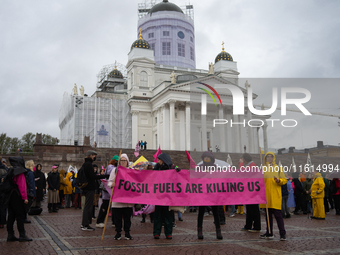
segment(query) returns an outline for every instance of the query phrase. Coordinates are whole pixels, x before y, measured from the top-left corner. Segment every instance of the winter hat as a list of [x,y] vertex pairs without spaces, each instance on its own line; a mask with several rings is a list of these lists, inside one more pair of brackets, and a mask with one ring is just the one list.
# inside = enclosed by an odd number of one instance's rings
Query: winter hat
[[121,158],[125,158],[126,159],[128,164],[127,165],[128,168],[130,164],[129,159],[127,155],[128,154],[123,153],[122,155],[121,153]]
[[119,160],[119,156],[118,155],[114,155],[111,160],[114,160],[118,161]]
[[86,157],[93,155],[97,155],[97,152],[93,150],[88,150],[86,153]]

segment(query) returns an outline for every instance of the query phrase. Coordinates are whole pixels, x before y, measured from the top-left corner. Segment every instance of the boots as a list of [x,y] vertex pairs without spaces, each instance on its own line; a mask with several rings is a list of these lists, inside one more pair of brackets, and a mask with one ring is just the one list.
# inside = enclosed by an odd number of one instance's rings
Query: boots
[[198,227],[197,232],[198,230],[198,239],[203,239],[204,237],[203,236],[202,227]]
[[221,230],[222,229],[218,228],[216,230],[216,238],[220,240],[224,239],[223,238],[222,233],[221,235]]
[[19,242],[33,241],[32,240],[32,239],[27,237],[25,233],[26,232],[22,232],[20,233]]
[[15,231],[11,232],[8,233],[7,242],[12,242],[19,241],[19,239],[15,237],[14,232]]

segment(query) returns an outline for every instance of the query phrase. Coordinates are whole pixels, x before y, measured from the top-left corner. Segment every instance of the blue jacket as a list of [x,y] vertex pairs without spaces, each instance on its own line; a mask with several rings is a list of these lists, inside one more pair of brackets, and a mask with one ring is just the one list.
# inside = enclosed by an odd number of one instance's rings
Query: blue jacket
[[29,189],[30,193],[34,195],[35,198],[36,196],[35,181],[35,177],[33,172],[31,170],[27,169],[27,176],[29,185]]
[[288,180],[287,179],[287,183],[288,197],[287,206],[290,207],[294,207],[297,205],[295,204],[294,191],[292,185],[292,183]]

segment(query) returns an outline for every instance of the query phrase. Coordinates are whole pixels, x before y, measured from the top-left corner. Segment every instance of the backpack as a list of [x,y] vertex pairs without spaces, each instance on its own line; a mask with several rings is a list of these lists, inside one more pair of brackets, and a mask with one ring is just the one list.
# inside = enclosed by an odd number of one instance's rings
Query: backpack
[[82,189],[86,187],[88,184],[88,180],[87,180],[83,166],[79,169],[79,170],[77,174],[77,178],[75,180],[75,185]]
[[335,194],[337,192],[336,183],[333,179],[330,184],[330,185],[329,189],[331,194]]
[[8,172],[9,173],[2,174],[0,177],[0,194],[4,194],[7,195],[13,190],[17,187],[16,186],[14,183],[14,169],[12,168],[10,168]]

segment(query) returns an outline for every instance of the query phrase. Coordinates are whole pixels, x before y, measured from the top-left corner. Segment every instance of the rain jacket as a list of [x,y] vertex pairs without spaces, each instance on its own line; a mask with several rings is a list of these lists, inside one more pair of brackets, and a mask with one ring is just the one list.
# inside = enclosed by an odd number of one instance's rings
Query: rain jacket
[[64,188],[64,192],[65,196],[67,194],[72,194],[72,189],[73,191],[71,180],[70,178],[72,177],[72,173],[70,172],[68,172],[64,180],[65,185]]
[[325,212],[324,201],[325,191],[324,193],[325,184],[322,177],[320,173],[316,173],[315,176],[314,181],[311,188],[311,194],[313,210],[313,217],[319,219],[325,219]]
[[[311,198],[314,199],[320,198],[324,198],[325,194],[324,190],[325,186],[324,180],[323,179],[320,173],[316,173],[315,176],[313,183],[311,187]],[[318,190],[318,194],[317,192]]]
[[294,192],[292,185],[293,185],[290,180],[287,180],[287,184],[288,196],[287,206],[293,208],[291,207],[296,207],[295,201]]
[[[282,199],[281,186],[287,183],[287,180],[284,173],[281,168],[279,168],[275,161],[276,158],[274,153],[272,152],[267,152],[263,160],[263,165],[265,184],[266,196],[268,208],[276,209],[281,211]],[[273,155],[273,157],[272,168],[269,168],[269,164],[265,160],[267,155],[269,155],[269,154]],[[274,177],[275,177],[279,178],[280,182],[278,183],[275,182]],[[266,204],[262,204],[261,203],[260,208],[266,208]],[[277,172],[276,171],[271,169],[275,169],[279,172]]]
[[59,190],[64,190],[65,185],[66,185],[64,180],[66,171],[63,169],[61,169],[60,172],[60,183]]
[[304,191],[306,201],[310,201],[311,198],[310,193],[308,194],[307,195],[306,191],[310,191],[313,181],[311,179],[307,178],[303,184],[303,193]]

